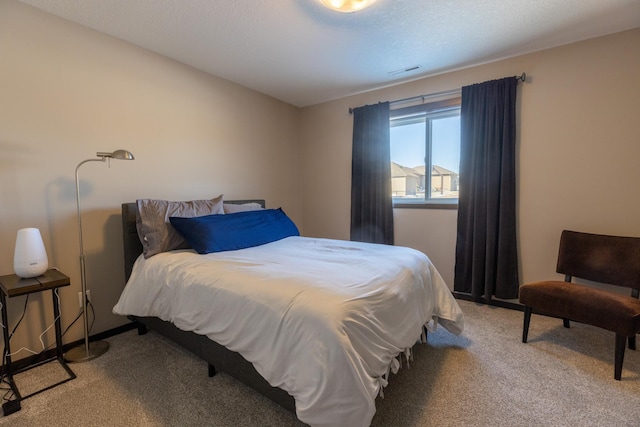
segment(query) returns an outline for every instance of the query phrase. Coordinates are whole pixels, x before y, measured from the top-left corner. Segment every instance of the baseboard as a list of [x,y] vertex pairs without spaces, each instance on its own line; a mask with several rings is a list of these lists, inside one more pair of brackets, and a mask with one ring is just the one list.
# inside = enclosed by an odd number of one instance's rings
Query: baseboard
[[[510,309],[524,312],[524,305],[517,303],[493,298],[488,300],[484,297],[476,298],[468,294],[454,291],[453,294],[456,299],[471,301],[481,304],[498,307]],[[532,314],[534,314],[561,319],[561,317],[551,314],[540,311],[536,309],[532,309]]]
[[493,298],[489,299],[482,297],[476,298],[469,294],[454,291],[453,294],[456,299],[468,301],[472,301],[477,303],[482,304],[515,310],[520,311],[524,311],[524,307],[521,303],[514,302],[498,299]]
[[[29,356],[18,360],[12,360],[12,371],[16,372],[25,367],[30,366],[43,360],[47,360],[56,356],[56,349],[53,348],[36,355]],[[89,337],[89,341],[94,341],[103,340],[136,328],[136,323],[130,322],[112,329],[98,333]],[[85,339],[80,339],[63,345],[63,353],[83,343]],[[4,365],[0,365],[0,374],[4,375]]]
[[[95,334],[95,335],[90,336],[90,341],[104,340],[108,338],[128,331],[136,328],[138,326],[134,322],[130,322],[115,328]],[[85,340],[82,339],[77,341],[72,345],[70,345],[70,348],[80,344]]]

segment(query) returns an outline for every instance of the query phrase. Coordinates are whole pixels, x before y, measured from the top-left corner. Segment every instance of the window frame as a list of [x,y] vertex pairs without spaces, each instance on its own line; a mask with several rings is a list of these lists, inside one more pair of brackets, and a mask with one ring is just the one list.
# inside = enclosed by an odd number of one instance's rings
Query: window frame
[[[461,97],[459,96],[442,100],[390,110],[390,128],[392,121],[397,120],[414,115],[424,114],[425,116],[442,114],[445,115],[457,110],[459,116],[461,104]],[[458,209],[458,204],[459,198],[451,199],[425,198],[410,202],[405,199],[401,199],[392,197],[393,208],[428,209]],[[424,162],[425,166],[425,188],[431,188],[431,174],[426,175],[427,165],[427,158],[431,164],[431,139],[427,137],[431,131],[429,128],[432,124],[428,122],[425,138],[426,150]]]

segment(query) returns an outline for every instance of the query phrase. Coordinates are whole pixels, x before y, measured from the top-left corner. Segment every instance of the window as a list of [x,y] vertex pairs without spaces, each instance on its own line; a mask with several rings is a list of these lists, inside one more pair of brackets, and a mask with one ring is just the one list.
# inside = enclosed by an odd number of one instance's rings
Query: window
[[457,208],[459,183],[460,135],[460,98],[453,99],[392,110],[390,118],[390,135],[392,196],[395,207],[432,207]]

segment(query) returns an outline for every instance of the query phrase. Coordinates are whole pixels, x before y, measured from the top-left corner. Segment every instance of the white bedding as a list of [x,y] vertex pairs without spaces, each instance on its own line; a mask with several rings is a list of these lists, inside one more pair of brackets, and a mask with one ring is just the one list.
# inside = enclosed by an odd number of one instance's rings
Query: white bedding
[[201,334],[243,355],[270,384],[285,390],[295,398],[297,415],[300,420],[313,426],[368,426],[375,412],[375,399],[396,356],[414,345],[421,335],[423,325],[438,323],[457,335],[463,330],[463,314],[440,275],[425,255],[409,248],[344,241],[298,237],[290,237],[279,241],[247,249],[203,255],[187,250],[159,254],[145,260],[142,256],[137,260],[130,278],[113,312],[121,315],[154,316],[173,323],[180,329]]

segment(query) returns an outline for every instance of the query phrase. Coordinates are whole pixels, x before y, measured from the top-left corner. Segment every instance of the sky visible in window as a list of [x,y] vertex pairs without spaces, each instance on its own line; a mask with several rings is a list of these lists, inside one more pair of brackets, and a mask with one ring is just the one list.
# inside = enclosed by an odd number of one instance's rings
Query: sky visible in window
[[[390,128],[391,144],[391,160],[404,166],[413,167],[424,165],[425,149],[425,123],[419,123],[403,126],[395,126]],[[460,134],[460,125],[459,116],[433,120],[433,139],[432,146],[433,164],[443,167],[457,173],[459,172]]]

